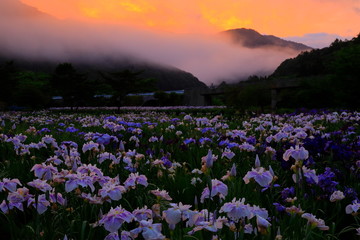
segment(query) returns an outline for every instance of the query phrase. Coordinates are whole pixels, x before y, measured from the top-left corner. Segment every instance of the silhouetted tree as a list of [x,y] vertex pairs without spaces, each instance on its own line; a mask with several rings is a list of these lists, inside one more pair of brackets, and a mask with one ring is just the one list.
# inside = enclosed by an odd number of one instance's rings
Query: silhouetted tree
[[16,88],[18,82],[16,76],[17,70],[13,61],[10,61],[0,65],[0,102],[3,102],[4,105],[13,104],[14,98],[13,99],[13,94]]
[[19,105],[34,108],[42,108],[47,106],[51,99],[49,80],[52,77],[48,74],[39,72],[23,71],[16,74],[16,78],[18,83],[16,89],[14,93],[15,99],[15,103]]
[[303,53],[299,55],[295,58],[284,61],[276,70],[271,77],[276,78],[299,78],[303,80],[303,88],[294,90],[282,90],[281,93],[283,101],[279,103],[279,107],[306,107],[313,108],[326,107],[359,108],[360,104],[359,92],[360,88],[360,35],[350,40],[344,41],[337,39],[328,47],[322,49],[318,49]]
[[142,71],[133,72],[127,69],[117,72],[106,73],[100,72],[100,74],[105,81],[113,88],[114,94],[113,94],[116,101],[117,106],[119,107],[122,105],[125,98],[127,94],[132,93],[147,92],[155,90],[155,79],[151,78],[141,78]]
[[341,107],[360,108],[360,100],[359,96],[360,86],[360,42],[356,43],[358,44],[353,43],[346,48],[342,48],[342,49],[336,52],[335,57],[331,63],[331,66],[333,75],[332,82],[333,86],[336,90],[335,98],[340,108]]
[[156,93],[155,91],[154,98],[157,99],[158,106],[178,106],[183,105],[183,96],[182,94],[178,94],[174,92],[168,93],[161,91],[157,91]]
[[227,88],[226,101],[226,105],[236,108],[243,111],[250,109],[255,109],[255,110],[263,112],[265,107],[271,105],[271,100],[270,89],[268,89],[260,83],[246,86],[235,86]]
[[55,70],[51,81],[51,85],[54,90],[54,94],[57,94],[63,97],[64,103],[72,108],[75,106],[88,105],[89,102],[93,97],[96,86],[94,81],[90,81],[85,74],[78,73],[71,63],[62,63],[57,66]]

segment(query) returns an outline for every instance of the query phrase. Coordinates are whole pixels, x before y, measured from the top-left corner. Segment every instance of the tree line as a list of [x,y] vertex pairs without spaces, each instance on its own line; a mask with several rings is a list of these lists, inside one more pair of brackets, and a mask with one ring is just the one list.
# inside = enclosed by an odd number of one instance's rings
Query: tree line
[[310,109],[315,108],[335,108],[360,109],[360,100],[359,96],[360,86],[360,35],[350,40],[336,40],[328,47],[321,49],[315,49],[308,52],[303,52],[295,58],[286,60],[268,77],[250,76],[248,81],[257,81],[260,83],[245,87],[240,87],[236,84],[228,87],[228,93],[225,100],[226,104],[242,110],[251,109],[255,109],[261,111],[270,107],[271,101],[271,94],[270,90],[263,87],[260,82],[281,79],[297,79],[301,80],[300,88],[283,90],[279,92],[279,97],[278,108],[306,108]]
[[[359,109],[360,101],[358,94],[360,87],[360,35],[352,39],[344,41],[336,40],[327,48],[317,49],[302,53],[295,58],[286,60],[269,77],[250,76],[247,80],[258,84],[252,84],[246,87],[241,87],[237,84],[229,85],[223,84],[226,94],[215,99],[216,105],[223,104],[242,110],[250,109],[258,111],[263,111],[270,108],[271,102],[271,91],[262,85],[262,82],[276,79],[301,79],[301,87],[297,89],[282,90],[279,94],[281,99],[278,103],[277,108],[338,108]],[[13,105],[31,108],[45,108],[53,105],[52,96],[61,96],[63,100],[63,105],[72,107],[83,106],[105,106],[142,105],[140,97],[128,97],[128,93],[151,92],[157,92],[154,96],[156,100],[152,105],[163,106],[183,105],[183,97],[175,94],[166,94],[155,87],[156,79],[141,77],[141,71],[131,71],[127,69],[114,72],[98,72],[97,78],[91,78],[85,73],[81,73],[70,63],[59,63],[52,73],[26,71],[20,68],[13,62],[6,62],[0,65],[0,110]],[[109,94],[112,99],[99,98],[95,99],[94,95]]]
[[[0,108],[8,108],[12,106],[18,106],[35,109],[48,107],[54,104],[53,99],[54,96],[61,96],[63,105],[73,107],[82,106],[109,105],[121,106],[124,102],[127,94],[131,93],[152,91],[156,90],[155,84],[156,80],[152,78],[141,78],[141,71],[131,71],[127,69],[115,72],[98,72],[98,78],[91,78],[85,73],[81,73],[70,63],[62,63],[58,64],[52,73],[21,70],[13,60],[0,65]],[[100,100],[93,97],[98,94],[107,94],[113,96],[108,100]]]

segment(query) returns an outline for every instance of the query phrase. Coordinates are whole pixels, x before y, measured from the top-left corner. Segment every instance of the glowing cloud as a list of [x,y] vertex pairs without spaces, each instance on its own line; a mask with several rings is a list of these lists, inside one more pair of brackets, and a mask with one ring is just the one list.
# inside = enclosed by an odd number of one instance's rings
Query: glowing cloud
[[[66,20],[67,21],[53,19],[45,15],[33,18],[26,14],[18,17],[0,15],[0,50],[2,54],[7,54],[11,57],[17,56],[26,59],[40,61],[68,62],[85,64],[90,63],[96,63],[100,65],[106,65],[110,62],[118,62],[124,59],[133,61],[146,62],[175,67],[192,73],[202,81],[208,84],[217,83],[222,80],[237,79],[246,79],[249,75],[260,74],[270,74],[284,59],[295,56],[299,52],[274,49],[250,49],[233,45],[214,34],[201,35],[187,34],[159,33],[110,24],[98,24]],[[101,16],[101,12],[93,12],[91,6],[87,13],[93,16]],[[24,8],[21,4],[13,7]],[[35,10],[31,8],[27,10]]]
[[[236,46],[217,38],[215,33],[228,28],[245,27],[256,29],[262,33],[283,36],[302,36],[308,33],[325,32],[348,35],[355,35],[360,28],[360,16],[353,8],[359,5],[359,1],[352,0],[336,1],[314,0],[291,1],[285,0],[195,0],[189,1],[181,0],[132,0],[26,0],[20,1],[63,20],[18,18],[10,17],[11,11],[4,11],[8,15],[0,14],[0,45],[2,52],[23,56],[33,59],[39,59],[74,62],[80,58],[89,61],[101,61],[109,57],[116,58],[126,57],[173,66],[190,72],[208,84],[230,79],[246,78],[250,75],[259,74],[269,74],[286,58],[295,57],[298,52],[273,49],[249,49]],[[11,4],[17,3],[24,8],[17,0],[0,0],[0,13],[3,2]],[[352,22],[347,21],[352,16]]]
[[263,33],[276,35],[281,37],[292,36],[298,36],[310,33],[323,32],[345,36],[355,36],[360,30],[360,1],[352,0],[331,1],[327,0],[238,0],[160,0],[55,0],[21,0],[22,2],[38,8],[40,10],[60,18],[80,19],[84,21],[92,21],[97,20],[102,22],[115,23],[137,27],[179,33],[211,33],[232,28],[246,27],[255,29]]

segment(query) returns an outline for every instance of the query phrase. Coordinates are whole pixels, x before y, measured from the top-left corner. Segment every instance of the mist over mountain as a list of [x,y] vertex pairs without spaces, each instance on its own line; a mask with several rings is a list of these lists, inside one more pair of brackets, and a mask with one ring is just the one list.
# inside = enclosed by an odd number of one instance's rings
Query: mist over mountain
[[[2,0],[0,4],[0,20],[8,20],[0,22],[0,31],[8,34],[2,34],[0,41],[0,64],[9,61],[14,61],[16,66],[24,70],[39,71],[52,73],[58,64],[64,62],[70,62],[81,72],[87,73],[90,78],[94,79],[99,78],[99,72],[104,71],[113,72],[127,69],[136,72],[142,72],[140,76],[144,78],[153,78],[157,79],[157,87],[162,90],[174,90],[198,87],[206,87],[206,85],[198,80],[195,76],[176,67],[161,65],[130,57],[125,54],[118,54],[114,55],[102,50],[101,54],[94,50],[92,46],[78,47],[78,43],[72,43],[72,39],[66,39],[62,34],[62,30],[66,30],[68,26],[68,22],[63,22],[30,6],[23,4],[16,0]],[[49,21],[56,31],[50,31],[47,27]],[[27,44],[23,44],[17,38],[23,37]],[[72,30],[79,29],[75,26],[72,26]],[[42,39],[48,40],[44,45]],[[11,23],[16,25],[11,27]],[[72,46],[77,44],[77,48]]]
[[300,81],[300,89],[290,89],[282,91],[281,95],[283,100],[280,105],[282,107],[305,107],[310,109],[317,108],[326,108],[359,109],[360,103],[359,93],[360,85],[360,34],[352,39],[343,41],[338,39],[331,43],[330,46],[320,49],[315,49],[309,52],[304,52],[296,57],[285,60],[274,72],[269,78],[272,79],[281,79],[284,81],[290,81],[295,80]]
[[156,78],[165,85],[167,89],[180,89],[200,85],[198,79],[207,84],[218,83],[225,79],[232,81],[246,78],[251,75],[270,75],[283,60],[297,56],[300,50],[292,48],[263,44],[252,46],[246,43],[241,45],[224,40],[224,36],[214,35],[183,35],[167,33],[153,32],[118,25],[78,22],[70,20],[60,20],[39,11],[16,0],[1,0],[0,5],[0,24],[0,54],[3,59],[14,60],[35,70],[48,65],[47,69],[53,69],[56,64],[63,62],[72,62],[76,68],[84,65],[88,69],[94,71],[107,68],[112,70],[128,68],[143,70],[147,76]]
[[[101,79],[101,72],[120,72],[125,70],[129,70],[132,72],[140,72],[139,78],[151,78],[156,79],[156,87],[161,90],[165,91],[172,90],[178,90],[201,87],[202,88],[206,88],[206,84],[200,81],[194,76],[192,74],[174,67],[157,65],[156,64],[137,61],[133,61],[129,59],[112,59],[106,58],[88,61],[84,58],[79,59],[74,59],[70,62],[79,72],[84,73],[91,79],[94,80]],[[49,60],[39,60],[9,57],[5,57],[0,55],[0,64],[9,60],[14,61],[16,67],[25,70],[49,73],[49,74],[53,73],[55,69],[60,62]]]
[[233,43],[249,48],[262,48],[266,47],[285,48],[291,49],[297,51],[307,51],[312,49],[312,48],[301,43],[285,40],[275,36],[271,35],[263,35],[252,29],[240,28],[238,29],[233,29],[222,32],[221,31],[221,35],[228,36]]

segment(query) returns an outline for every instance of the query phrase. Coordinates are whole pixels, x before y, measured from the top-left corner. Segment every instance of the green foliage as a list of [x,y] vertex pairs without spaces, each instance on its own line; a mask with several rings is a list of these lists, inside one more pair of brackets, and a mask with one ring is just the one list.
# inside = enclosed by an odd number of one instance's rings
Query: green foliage
[[43,73],[39,73],[27,71],[22,72],[17,72],[16,77],[18,84],[16,90],[14,94],[15,98],[15,102],[17,105],[29,107],[34,108],[40,108],[45,107],[49,104],[51,97],[49,89],[50,89],[49,83],[50,75]]
[[284,108],[311,108],[323,108],[337,105],[336,104],[335,93],[335,89],[326,86],[332,86],[333,82],[331,76],[322,76],[320,77],[311,77],[303,79],[301,84],[299,88],[281,90],[279,93],[277,107]]
[[12,94],[15,90],[17,85],[17,81],[16,74],[17,70],[15,66],[14,62],[7,62],[1,65],[0,66],[0,102],[5,102],[3,103],[11,104],[14,99],[12,95]]
[[339,102],[339,106],[344,107],[358,108],[360,105],[360,100],[358,96],[360,87],[360,42],[356,44],[354,42],[346,48],[342,48],[342,49],[336,52],[335,57],[336,56],[330,64],[333,74],[333,87],[337,90],[335,97]]
[[113,90],[113,94],[117,104],[117,106],[121,106],[124,102],[124,98],[125,98],[127,94],[132,93],[147,92],[151,91],[155,89],[154,85],[157,80],[150,78],[143,78],[139,75],[141,75],[142,71],[134,72],[127,69],[122,71],[116,72],[107,73],[99,72],[105,82],[111,86]]
[[143,97],[141,96],[126,96],[124,100],[124,104],[127,106],[141,106],[143,102]]
[[210,105],[215,106],[223,106],[225,105],[225,101],[224,97],[220,96],[218,97],[216,97],[212,98],[212,104]]
[[0,66],[0,86],[1,84],[0,93],[0,101],[7,103],[7,105],[19,105],[24,107],[37,108],[46,107],[50,100],[49,85],[49,75],[41,72],[23,71],[16,68],[14,62],[8,62]]
[[264,86],[260,84],[253,84],[253,85],[233,87],[228,88],[226,96],[227,96],[226,100],[227,106],[231,106],[243,111],[248,110],[262,111],[263,113],[265,107],[270,105],[271,101],[270,89],[268,89]]
[[[125,161],[114,165],[109,159],[99,164],[97,156],[100,152],[81,152],[81,146],[88,140],[76,132],[63,131],[69,126],[74,126],[81,131],[115,135],[126,141],[126,150],[135,149],[140,156],[132,160],[136,163],[138,173],[147,176],[149,184],[146,188],[138,185],[124,192],[120,200],[106,201],[101,205],[91,203],[81,198],[79,193],[89,193],[95,196],[101,187],[97,182],[93,191],[83,186],[67,193],[64,190],[64,184],[59,181],[47,180],[55,190],[67,198],[67,207],[52,202],[46,212],[39,215],[33,207],[24,206],[24,211],[14,208],[6,214],[0,213],[0,230],[3,239],[63,239],[65,234],[70,239],[103,239],[108,233],[103,227],[97,225],[97,221],[113,207],[120,205],[129,211],[159,203],[161,212],[169,208],[169,201],[160,200],[149,192],[158,188],[169,192],[173,203],[192,204],[191,210],[207,209],[218,216],[227,219],[226,213],[219,212],[220,207],[234,199],[245,198],[245,203],[267,209],[271,224],[264,233],[260,231],[256,234],[244,234],[241,224],[251,223],[256,229],[256,217],[246,219],[234,227],[238,227],[239,235],[237,239],[274,239],[279,228],[284,239],[355,239],[359,218],[345,213],[345,208],[352,200],[347,198],[332,204],[320,187],[312,183],[295,184],[292,178],[293,170],[282,166],[282,153],[292,145],[293,138],[265,143],[265,137],[276,133],[270,127],[289,125],[298,129],[308,125],[309,119],[314,129],[306,141],[310,140],[313,132],[327,133],[341,131],[346,134],[344,126],[353,126],[354,136],[347,135],[347,139],[343,143],[343,135],[330,135],[328,142],[350,145],[355,142],[360,130],[355,120],[349,121],[351,113],[346,119],[342,114],[332,116],[339,120],[332,123],[325,119],[309,115],[298,121],[302,117],[267,115],[254,118],[238,115],[230,121],[216,112],[192,112],[193,121],[182,120],[185,114],[171,111],[159,113],[153,112],[134,114],[111,115],[130,123],[141,123],[142,129],[139,146],[129,139],[135,134],[125,129],[117,132],[103,127],[108,114],[92,115],[88,113],[65,114],[59,119],[60,113],[4,115],[5,124],[0,130],[2,136],[27,135],[24,145],[40,142],[45,135],[50,134],[55,138],[57,143],[72,141],[77,143],[82,164],[96,166],[102,170],[105,176],[113,177],[118,176],[122,185],[130,174],[125,168]],[[49,144],[44,148],[31,148],[29,154],[17,155],[12,142],[1,140],[0,145],[0,178],[18,178],[25,187],[29,188],[32,194],[36,194],[36,190],[26,184],[37,177],[30,170],[36,164],[40,164],[59,151]],[[330,149],[323,152],[324,146],[311,150],[310,154],[315,162],[306,166],[315,170],[317,175],[322,174],[326,166],[336,170],[339,176],[332,180],[342,182],[337,186],[340,191],[346,186],[351,186],[358,192],[360,188],[356,174],[356,152],[347,161],[352,167],[348,169],[341,160],[337,160]],[[228,186],[228,195],[220,202],[219,196],[194,204],[194,198],[199,199],[203,190],[211,179],[221,179],[231,168],[234,162],[238,173],[222,181]],[[162,224],[162,233],[171,239],[211,239],[213,233],[204,229],[191,236],[187,234],[194,226],[188,227],[184,220],[177,224],[175,230],[170,230],[164,219],[154,217],[154,222]],[[218,145],[220,141],[227,139],[241,144],[244,140],[233,138],[227,134],[236,129],[246,132],[246,136],[256,138],[255,152],[245,151],[236,146],[231,149],[236,155],[230,159],[222,156],[225,146]],[[254,168],[254,159],[258,152],[262,165],[267,170],[271,164],[276,178],[269,188],[263,189],[255,181],[244,182],[243,177]],[[287,207],[296,206],[325,220],[325,224],[330,227],[329,231],[322,231],[311,225],[299,214],[289,214],[276,210],[273,202],[279,202]],[[191,172],[196,168],[202,169],[201,158],[207,155],[208,149],[212,149],[214,155],[219,156],[212,168],[205,170],[200,174]],[[223,239],[234,239],[234,229],[227,223],[215,233]],[[295,185],[297,197],[293,202],[282,199],[282,189]],[[125,156],[125,152],[119,152],[117,141],[105,145],[101,151]],[[168,158],[173,164],[178,163],[178,167],[170,168],[157,164],[162,157]],[[134,221],[129,224],[124,223],[120,231],[131,230],[139,226]],[[264,153],[264,144],[277,150],[278,159],[270,153]],[[207,118],[209,126],[199,126],[195,117],[202,119]],[[26,131],[31,125],[39,130],[46,127],[51,132]],[[83,126],[91,119],[100,121],[98,126]],[[73,171],[65,163],[55,166],[60,170]],[[163,141],[148,142],[151,136],[163,137]],[[194,138],[197,143],[183,144],[186,138]],[[207,136],[212,140],[200,145],[199,140]],[[4,189],[0,194],[1,200],[6,199],[8,192]],[[198,177],[202,182],[191,184],[192,177]],[[208,131],[198,131],[210,128],[214,129],[218,126],[215,133]],[[256,130],[261,124],[266,128],[262,131]],[[179,123],[173,123],[172,118],[180,118]],[[12,129],[13,121],[17,123],[17,129]],[[274,124],[265,126],[264,122]],[[242,125],[246,121],[249,127]],[[63,122],[67,126],[59,126]],[[175,133],[181,131],[181,136]],[[58,157],[65,160],[63,156]]]
[[183,105],[183,95],[175,93],[174,92],[168,93],[161,91],[157,91],[156,93],[155,91],[154,98],[158,100],[157,101],[158,105],[163,106],[179,106]]
[[336,107],[357,109],[360,105],[360,100],[358,97],[358,92],[360,88],[360,38],[359,36],[349,41],[335,40],[328,48],[313,50],[310,52],[305,52],[293,59],[289,59],[285,61],[279,66],[271,77],[275,79],[278,78],[298,78],[303,79],[302,87],[298,89],[282,90],[280,96],[281,100],[277,107],[288,107],[297,108],[302,107],[311,108]]
[[[29,71],[18,68],[14,62],[7,62],[0,65],[0,109],[5,109],[10,106],[17,106],[30,108],[34,109],[48,107],[51,103],[51,96],[61,96],[63,100],[62,104],[70,107],[91,106],[120,105],[124,103],[125,96],[130,93],[154,91],[156,80],[151,78],[141,78],[142,71],[134,72],[127,69],[119,72],[104,73],[100,73],[101,79],[81,73],[70,63],[59,63],[51,74],[38,71]],[[100,95],[105,94],[114,95],[113,101],[106,99],[94,98],[96,94]],[[138,101],[131,101],[130,105],[142,104]]]
[[91,100],[94,94],[96,86],[93,81],[90,81],[85,74],[81,74],[73,67],[71,63],[62,63],[57,66],[54,72],[53,76],[51,80],[51,85],[54,91],[53,93],[62,96],[66,105],[71,107],[75,106],[86,106],[89,100]]
[[359,76],[360,74],[360,45],[352,44],[348,46],[350,47],[340,49],[340,50],[335,53],[335,57],[330,64],[330,66],[333,72],[338,75],[355,75]]

